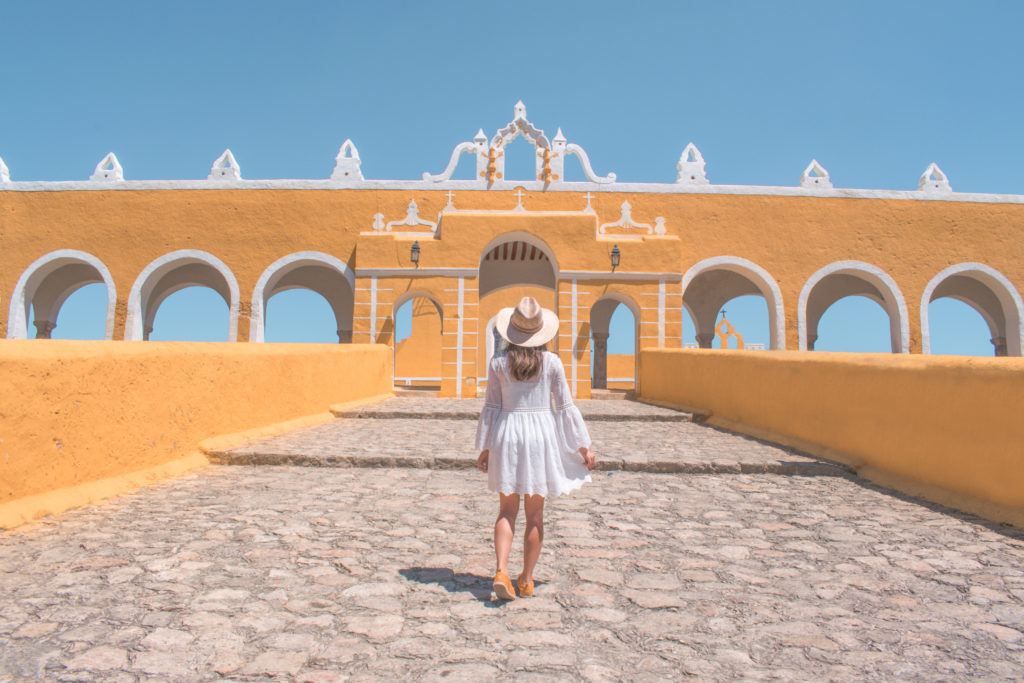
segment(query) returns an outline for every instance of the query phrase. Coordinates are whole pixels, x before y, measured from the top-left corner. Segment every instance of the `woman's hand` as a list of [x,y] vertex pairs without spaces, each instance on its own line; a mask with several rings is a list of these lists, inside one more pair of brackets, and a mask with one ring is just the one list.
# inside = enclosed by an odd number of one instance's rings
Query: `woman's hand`
[[477,468],[482,472],[488,472],[489,450],[482,450],[477,460]]
[[583,459],[583,464],[589,469],[593,469],[596,463],[596,456],[593,451],[586,447],[580,447],[579,452]]

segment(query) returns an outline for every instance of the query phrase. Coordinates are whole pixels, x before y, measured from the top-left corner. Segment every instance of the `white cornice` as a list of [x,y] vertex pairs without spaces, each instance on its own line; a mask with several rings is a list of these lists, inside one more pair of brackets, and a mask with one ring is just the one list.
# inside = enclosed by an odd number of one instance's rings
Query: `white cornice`
[[596,271],[571,271],[563,270],[558,273],[558,280],[660,280],[680,282],[682,278],[682,273],[676,272],[628,272]]
[[13,181],[0,183],[0,192],[116,191],[193,190],[352,190],[459,191],[506,191],[521,187],[529,191],[550,193],[573,192],[702,195],[740,195],[933,201],[1024,204],[1024,195],[1008,194],[909,191],[870,189],[831,188],[818,189],[795,187],[722,185],[690,185],[674,183],[618,183],[564,182],[557,185],[546,185],[540,181],[500,182],[487,187],[474,180],[459,181],[455,180],[440,183],[410,180],[372,180],[340,182],[328,179],[295,180],[289,179],[275,179],[257,180],[244,179],[230,182],[202,180],[129,180],[112,182],[86,181]]
[[474,268],[356,268],[356,278],[369,277],[473,277],[478,277],[478,270]]

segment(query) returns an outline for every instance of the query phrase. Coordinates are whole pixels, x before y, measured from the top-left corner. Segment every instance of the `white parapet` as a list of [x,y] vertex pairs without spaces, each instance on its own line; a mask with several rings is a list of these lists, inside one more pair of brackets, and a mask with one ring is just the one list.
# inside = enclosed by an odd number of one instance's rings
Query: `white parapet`
[[228,181],[241,179],[241,172],[240,167],[230,150],[226,149],[214,162],[207,180],[216,181]]
[[91,181],[107,182],[124,180],[123,169],[121,165],[113,152],[106,155],[97,165],[93,173],[90,177]]

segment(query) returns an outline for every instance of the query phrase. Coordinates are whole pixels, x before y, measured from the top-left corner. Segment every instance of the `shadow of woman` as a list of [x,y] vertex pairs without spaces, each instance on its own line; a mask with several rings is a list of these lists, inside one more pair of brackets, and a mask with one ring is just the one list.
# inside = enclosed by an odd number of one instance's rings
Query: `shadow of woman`
[[470,573],[455,573],[451,568],[427,567],[412,567],[399,570],[399,574],[408,580],[424,584],[435,584],[440,586],[450,593],[458,593],[463,592],[471,594],[475,599],[489,607],[499,607],[507,601],[497,599],[492,592],[492,586],[493,576],[482,576]]

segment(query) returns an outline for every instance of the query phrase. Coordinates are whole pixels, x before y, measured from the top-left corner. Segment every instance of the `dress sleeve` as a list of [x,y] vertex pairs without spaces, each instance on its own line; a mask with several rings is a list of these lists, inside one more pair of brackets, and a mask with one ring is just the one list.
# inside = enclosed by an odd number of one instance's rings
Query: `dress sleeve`
[[485,397],[485,402],[479,418],[476,436],[476,449],[480,451],[489,448],[489,440],[493,426],[499,415],[502,407],[500,380],[493,360],[488,366],[488,376]]
[[554,400],[553,405],[556,425],[560,442],[567,452],[576,452],[581,447],[588,447],[592,444],[589,434],[578,407],[574,404],[571,393],[566,380],[563,365],[556,355],[552,366],[554,367],[551,388]]

